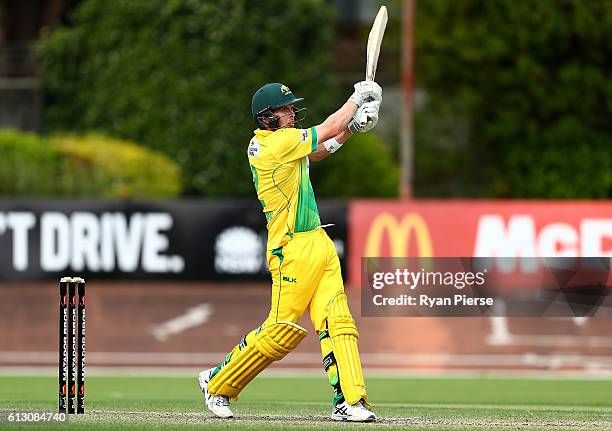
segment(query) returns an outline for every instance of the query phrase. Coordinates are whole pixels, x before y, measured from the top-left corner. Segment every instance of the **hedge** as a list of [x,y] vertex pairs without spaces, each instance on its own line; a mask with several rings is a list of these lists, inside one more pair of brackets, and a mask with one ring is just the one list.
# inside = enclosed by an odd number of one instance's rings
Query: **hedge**
[[33,134],[11,129],[0,129],[0,188],[0,195],[17,197],[24,196],[51,196],[63,194],[61,189],[63,160],[60,155],[47,143],[45,139]]
[[51,145],[66,161],[69,178],[63,177],[68,191],[80,195],[95,195],[107,198],[169,198],[179,196],[182,188],[180,167],[166,156],[158,152],[144,148],[132,143],[95,134],[90,134],[85,136],[65,135],[52,136],[49,141]]
[[336,197],[347,198],[357,196],[380,197],[396,197],[398,193],[399,170],[392,156],[389,145],[384,142],[373,132],[362,134],[354,134],[337,152],[320,162],[310,163],[311,179],[316,195],[323,197]]
[[169,198],[179,196],[182,188],[180,167],[165,156],[159,153],[140,147],[133,143],[93,134],[83,136],[69,135],[55,135],[48,139],[37,135],[3,128],[0,132],[0,152],[3,156],[0,160],[0,195],[15,197],[78,197],[82,196],[112,198]]

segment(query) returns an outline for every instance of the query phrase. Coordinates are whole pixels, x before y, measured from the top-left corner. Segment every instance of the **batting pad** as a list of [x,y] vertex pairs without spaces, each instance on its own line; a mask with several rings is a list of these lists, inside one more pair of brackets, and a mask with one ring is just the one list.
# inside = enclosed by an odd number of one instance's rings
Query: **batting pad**
[[347,298],[343,292],[333,297],[329,304],[328,323],[328,329],[332,341],[334,354],[339,372],[341,389],[346,401],[350,404],[355,404],[362,398],[367,404],[368,400],[358,349],[358,332],[353,318],[348,307]]
[[213,395],[224,395],[236,399],[241,390],[262,371],[273,362],[282,359],[300,343],[307,335],[309,331],[294,323],[283,320],[263,328],[255,337],[253,341],[232,357],[228,364],[223,367],[208,383],[208,392]]

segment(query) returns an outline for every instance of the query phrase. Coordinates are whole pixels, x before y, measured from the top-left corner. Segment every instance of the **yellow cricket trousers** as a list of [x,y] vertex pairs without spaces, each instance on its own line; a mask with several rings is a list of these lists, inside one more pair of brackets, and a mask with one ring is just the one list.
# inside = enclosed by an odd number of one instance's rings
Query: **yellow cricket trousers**
[[294,234],[293,239],[283,247],[268,255],[268,263],[272,278],[271,307],[268,317],[262,326],[279,321],[287,321],[298,323],[307,309],[314,328],[318,334],[325,329],[329,301],[335,295],[344,291],[340,264],[333,241],[329,237],[322,227],[311,231]]

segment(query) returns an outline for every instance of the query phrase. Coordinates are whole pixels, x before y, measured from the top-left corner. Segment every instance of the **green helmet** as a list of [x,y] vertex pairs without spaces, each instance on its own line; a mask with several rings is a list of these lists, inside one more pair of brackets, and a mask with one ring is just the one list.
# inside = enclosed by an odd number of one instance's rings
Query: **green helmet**
[[259,118],[263,116],[268,118],[272,123],[278,121],[278,118],[272,114],[272,110],[288,105],[303,101],[303,98],[296,98],[288,87],[280,83],[268,83],[256,91],[252,99],[252,114],[255,121],[260,127],[264,127]]

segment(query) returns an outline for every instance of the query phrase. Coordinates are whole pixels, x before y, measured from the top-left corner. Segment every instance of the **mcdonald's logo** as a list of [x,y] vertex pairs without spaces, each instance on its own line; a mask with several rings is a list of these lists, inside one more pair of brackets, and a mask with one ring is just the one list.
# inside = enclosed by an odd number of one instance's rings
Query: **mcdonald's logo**
[[387,236],[390,248],[390,257],[402,257],[409,256],[411,239],[413,231],[415,236],[416,252],[412,256],[425,257],[432,257],[434,252],[433,249],[433,244],[427,224],[419,214],[415,213],[406,214],[399,222],[392,214],[386,212],[378,214],[371,224],[367,234],[363,257],[376,257],[382,254],[383,239],[386,234]]

